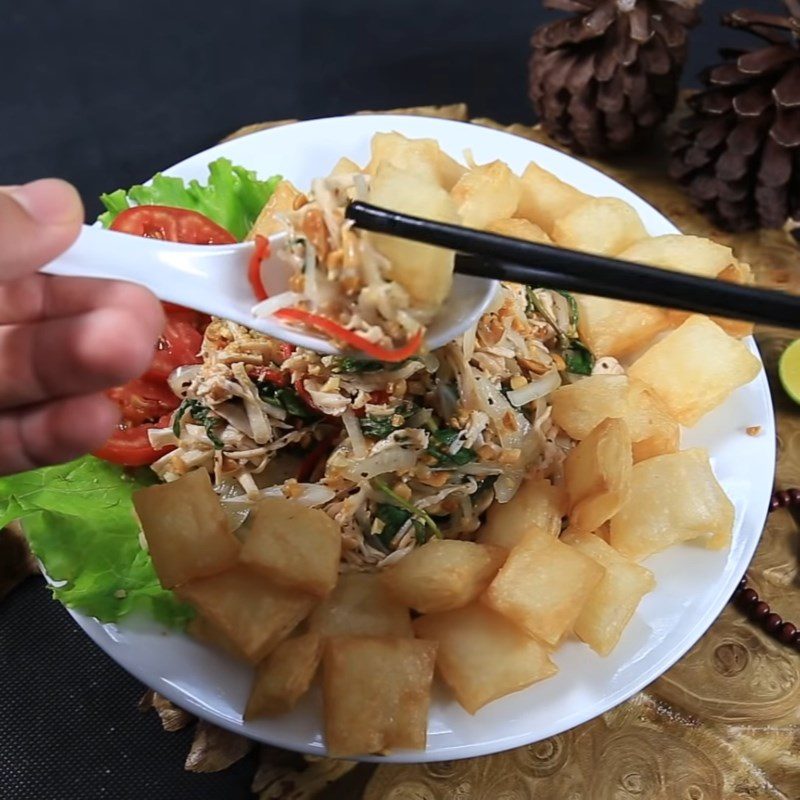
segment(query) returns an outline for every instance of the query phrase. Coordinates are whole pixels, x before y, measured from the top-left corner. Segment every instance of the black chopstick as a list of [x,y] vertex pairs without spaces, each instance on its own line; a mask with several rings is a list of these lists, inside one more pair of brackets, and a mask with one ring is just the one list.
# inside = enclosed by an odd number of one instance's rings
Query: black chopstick
[[652,267],[636,263],[522,240],[421,218],[381,208],[359,201],[352,201],[345,213],[359,228],[455,250],[472,257],[456,259],[456,271],[463,274],[548,288],[556,288],[687,311],[800,329],[800,297],[773,290],[761,289]]

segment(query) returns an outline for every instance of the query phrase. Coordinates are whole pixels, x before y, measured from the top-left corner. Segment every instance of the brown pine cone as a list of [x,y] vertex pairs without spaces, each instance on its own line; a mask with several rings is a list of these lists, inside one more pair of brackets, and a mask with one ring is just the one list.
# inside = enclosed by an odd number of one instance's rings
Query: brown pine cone
[[681,122],[671,144],[670,174],[685,185],[698,206],[722,228],[736,232],[759,227],[780,228],[800,219],[800,0],[784,0],[788,16],[744,9],[725,16],[722,22],[730,27],[747,30],[766,43],[753,51],[727,50],[720,52],[725,61],[707,71],[703,79],[708,88],[692,96],[688,102],[693,113]]
[[687,32],[699,19],[696,8],[700,0],[544,0],[544,6],[576,14],[542,26],[532,36],[532,54],[529,64],[529,95],[545,129],[554,139],[579,153],[598,155],[627,150],[638,143],[672,111],[676,101],[680,76],[685,61]]

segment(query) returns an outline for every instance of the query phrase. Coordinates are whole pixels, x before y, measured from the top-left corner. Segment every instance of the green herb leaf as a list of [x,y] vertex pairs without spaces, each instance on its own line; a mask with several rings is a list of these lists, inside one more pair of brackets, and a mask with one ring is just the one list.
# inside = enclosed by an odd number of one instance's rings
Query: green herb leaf
[[304,420],[310,420],[319,417],[319,413],[308,406],[301,398],[295,389],[288,387],[283,387],[276,390],[275,396],[288,413]]
[[100,196],[101,201],[107,209],[99,218],[104,227],[109,227],[119,213],[133,204],[142,205],[161,205],[189,209],[202,213],[226,229],[237,239],[242,240],[250,229],[259,213],[271,196],[282,177],[276,176],[261,181],[254,172],[232,164],[227,158],[220,158],[209,164],[209,177],[207,185],[202,185],[195,179],[186,185],[182,179],[156,174],[149,185],[137,185],[126,191],[120,190]]
[[309,407],[303,400],[295,389],[290,387],[280,387],[273,383],[259,380],[255,382],[260,398],[265,402],[278,408],[282,408],[289,414],[304,420],[310,420],[317,419],[320,415],[316,410]]
[[[380,371],[388,367],[387,365],[380,361],[347,357],[338,357],[333,360],[332,368],[332,372],[337,373],[359,373]],[[393,363],[390,367],[396,367]]]
[[595,362],[594,356],[586,345],[582,343],[578,337],[579,307],[574,297],[571,293],[561,290],[555,290],[567,299],[570,311],[570,329],[567,333],[560,331],[556,325],[555,321],[543,306],[532,287],[526,287],[527,307],[527,313],[534,311],[544,318],[556,331],[560,348],[568,371],[575,374],[590,375]]
[[[383,415],[367,415],[360,420],[360,425],[365,436],[376,439],[382,439],[386,438],[396,430],[403,427],[404,423],[419,409],[412,403],[403,403],[395,408],[393,414]],[[392,419],[397,415],[403,416],[403,422],[399,425],[394,425]]]
[[564,352],[563,356],[568,372],[583,375],[591,375],[594,366],[595,360],[594,356],[591,352],[583,343],[578,340],[574,340],[569,347]]
[[220,418],[214,415],[212,411],[198,400],[194,398],[185,398],[181,404],[176,414],[173,424],[173,432],[175,436],[180,436],[180,424],[187,411],[195,422],[203,426],[209,439],[217,450],[223,449],[224,445],[214,431],[215,426],[220,422]]
[[389,504],[380,504],[376,511],[376,517],[385,523],[381,533],[376,536],[388,550],[392,541],[398,532],[409,519],[412,518],[412,514],[406,509]]
[[368,415],[360,420],[361,429],[365,436],[379,440],[386,438],[393,433],[396,429],[392,423],[392,414],[384,416]]
[[[139,546],[139,531],[131,501],[132,492],[146,484],[142,473],[133,478],[120,467],[90,456],[69,463],[0,478],[0,527],[17,518],[22,518],[24,530],[34,552],[42,561],[49,576],[64,585],[52,589],[54,596],[68,606],[108,622],[117,621],[134,611],[148,611],[164,624],[182,627],[192,616],[191,609],[177,601],[173,593],[162,588],[156,576],[149,554]],[[152,483],[155,476],[147,475],[146,481]]]
[[412,523],[415,530],[415,538],[418,544],[425,544],[430,538],[426,530],[425,524],[420,519],[414,519],[413,523]]
[[455,453],[450,453],[449,449],[460,433],[457,429],[450,428],[441,428],[431,432],[427,453],[437,459],[437,466],[462,466],[478,458],[476,452],[470,448],[462,447]]
[[408,512],[435,536],[438,538],[443,538],[441,532],[433,518],[426,511],[415,506],[392,491],[384,481],[375,478],[371,484],[380,491],[398,507]]

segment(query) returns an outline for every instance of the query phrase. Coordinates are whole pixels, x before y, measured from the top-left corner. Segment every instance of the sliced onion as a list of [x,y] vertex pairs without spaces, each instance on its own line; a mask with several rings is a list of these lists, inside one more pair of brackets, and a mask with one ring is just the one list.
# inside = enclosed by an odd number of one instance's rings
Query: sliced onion
[[253,438],[253,431],[248,417],[244,409],[240,404],[232,402],[225,402],[214,407],[214,412],[227,422],[234,428],[249,438]]
[[[479,409],[485,412],[492,420],[499,439],[504,449],[520,449],[525,436],[530,429],[530,424],[527,419],[510,404],[501,390],[492,383],[487,377],[474,375],[474,385],[478,400]],[[516,421],[516,430],[510,430],[506,426],[504,418],[508,412],[512,413]]]
[[[318,483],[299,483],[292,486],[291,500],[309,507],[317,507],[325,504],[335,497],[335,492],[330,488]],[[234,508],[249,507],[263,498],[286,498],[282,485],[273,485],[260,490],[256,498],[252,499],[243,493],[221,498],[222,505]]]
[[356,483],[362,482],[383,474],[404,472],[414,467],[417,461],[417,453],[413,450],[398,445],[386,448],[363,459],[348,459],[341,462],[340,470],[343,476]]
[[186,365],[178,367],[171,373],[167,380],[170,388],[175,395],[182,398],[186,396],[186,390],[202,370],[202,365],[198,364]]
[[439,370],[441,361],[438,356],[433,352],[428,352],[419,356],[419,357],[428,373],[433,374]]
[[268,317],[272,315],[277,311],[283,308],[296,305],[305,298],[304,295],[291,291],[287,291],[275,295],[255,305],[252,309],[253,315],[260,317]]
[[548,395],[560,386],[561,382],[561,377],[559,372],[554,369],[540,377],[531,381],[525,386],[519,389],[509,391],[506,396],[509,402],[517,408],[522,407],[533,401],[537,400]]
[[475,350],[476,342],[477,323],[464,330],[462,345],[465,360],[468,362],[471,360]]
[[458,395],[452,385],[440,381],[435,387],[432,396],[432,405],[441,418],[445,420],[449,420],[456,414],[458,403]]
[[459,467],[458,470],[461,473],[478,477],[482,477],[499,474],[503,472],[505,468],[503,465],[490,463],[468,463]]
[[359,422],[351,408],[347,408],[342,415],[342,420],[350,441],[355,458],[362,459],[366,457],[368,453],[368,447]]
[[495,499],[500,503],[505,503],[512,499],[516,493],[524,477],[524,471],[521,469],[513,469],[502,473],[497,479],[494,484]]
[[337,392],[330,392],[314,389],[306,382],[305,387],[315,406],[322,412],[331,416],[341,416],[349,407],[349,400]]

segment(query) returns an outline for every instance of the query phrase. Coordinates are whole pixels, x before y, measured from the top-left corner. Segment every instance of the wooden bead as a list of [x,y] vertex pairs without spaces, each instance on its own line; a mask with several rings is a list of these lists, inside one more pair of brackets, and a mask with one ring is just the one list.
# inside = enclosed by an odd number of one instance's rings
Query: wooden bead
[[764,631],[771,635],[775,635],[779,629],[783,624],[782,618],[774,612],[767,615],[762,622],[762,627]]
[[769,606],[766,602],[760,600],[751,605],[747,612],[750,619],[755,622],[759,622],[765,618],[770,614],[771,610]]
[[784,644],[793,644],[797,630],[796,626],[790,622],[784,622],[783,624],[776,633],[776,638]]
[[[771,611],[769,604],[759,598],[758,593],[747,585],[747,577],[745,574],[736,587],[731,598],[732,602],[755,623],[759,624],[764,631],[782,643],[800,652],[800,629],[791,622],[785,622],[778,614]],[[769,511],[773,512],[780,508],[791,507],[800,507],[800,488],[792,488],[787,490],[774,491],[770,499]]]
[[737,598],[737,604],[743,608],[747,608],[753,604],[758,602],[759,598],[756,592],[751,588],[745,588]]

